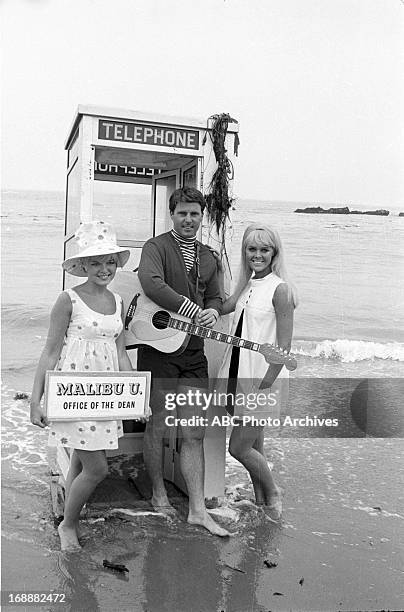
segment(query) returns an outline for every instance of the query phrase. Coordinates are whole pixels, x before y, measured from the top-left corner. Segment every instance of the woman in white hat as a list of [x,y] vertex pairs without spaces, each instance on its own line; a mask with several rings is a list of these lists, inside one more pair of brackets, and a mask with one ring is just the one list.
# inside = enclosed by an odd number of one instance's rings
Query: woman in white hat
[[[75,236],[81,252],[63,262],[63,269],[74,276],[86,278],[85,282],[61,293],[51,311],[50,323],[47,340],[38,364],[31,399],[31,422],[41,428],[49,424],[40,404],[44,389],[46,370],[71,371],[127,371],[133,369],[125,348],[123,332],[123,307],[122,298],[108,289],[109,283],[113,280],[118,266],[123,267],[129,259],[129,251],[118,246],[111,226],[99,220],[81,224]],[[66,482],[64,519],[58,528],[62,551],[80,548],[77,532],[80,511],[97,485],[106,477],[108,470],[105,449],[118,449],[118,438],[123,435],[122,421],[70,421],[51,424],[49,443],[52,447],[60,445],[74,449],[71,456],[70,467]]]

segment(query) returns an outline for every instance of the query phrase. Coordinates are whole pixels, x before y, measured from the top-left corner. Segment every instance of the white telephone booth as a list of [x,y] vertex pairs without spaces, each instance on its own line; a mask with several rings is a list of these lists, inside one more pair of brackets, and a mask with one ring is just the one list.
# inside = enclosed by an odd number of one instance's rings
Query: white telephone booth
[[[132,288],[134,273],[138,266],[142,247],[149,238],[171,229],[168,200],[172,192],[179,187],[192,186],[206,193],[217,166],[210,136],[212,121],[165,116],[128,110],[79,105],[66,142],[67,162],[64,250],[65,258],[76,253],[74,233],[80,222],[98,219],[111,223],[116,231],[119,245],[129,249],[131,254],[124,270],[118,270],[113,288],[122,296],[127,308],[133,296]],[[223,496],[224,490],[225,431],[223,427],[208,427],[205,441],[206,472],[205,497]],[[180,474],[175,429],[171,428],[171,436],[165,447],[165,477],[184,489],[184,484]],[[144,426],[127,420],[124,433],[118,453],[141,453]],[[216,374],[224,350],[223,344],[205,342],[211,377]],[[238,123],[229,123],[225,143],[228,158],[233,161],[238,129]],[[218,246],[205,220],[205,225],[199,238],[205,242]],[[68,457],[62,448],[58,456],[59,466],[65,476],[68,468]],[[63,287],[74,284],[74,279],[65,274]],[[136,365],[136,350],[129,350],[132,364]]]

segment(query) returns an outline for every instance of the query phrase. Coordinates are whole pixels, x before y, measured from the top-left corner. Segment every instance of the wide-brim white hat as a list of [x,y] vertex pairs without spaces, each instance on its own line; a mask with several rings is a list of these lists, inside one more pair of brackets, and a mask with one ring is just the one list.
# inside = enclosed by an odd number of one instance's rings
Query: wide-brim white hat
[[63,262],[62,266],[65,271],[75,276],[84,277],[88,275],[84,270],[81,260],[84,258],[112,254],[118,255],[118,266],[123,267],[127,262],[130,255],[130,251],[119,246],[116,241],[116,235],[111,225],[102,221],[93,221],[82,223],[76,232],[75,237],[79,250],[75,255],[68,258]]

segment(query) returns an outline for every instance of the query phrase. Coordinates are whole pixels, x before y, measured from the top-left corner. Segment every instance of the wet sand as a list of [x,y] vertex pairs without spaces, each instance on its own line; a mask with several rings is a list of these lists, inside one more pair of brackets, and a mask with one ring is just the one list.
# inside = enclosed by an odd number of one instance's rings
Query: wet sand
[[[100,519],[89,518],[83,521],[83,550],[79,553],[61,553],[51,511],[46,466],[40,465],[30,468],[35,480],[27,480],[23,471],[15,470],[11,462],[3,461],[3,535],[2,565],[3,611],[23,609],[122,612],[234,612],[280,610],[402,610],[404,573],[401,540],[403,531],[402,500],[399,496],[402,442],[398,440],[379,440],[279,439],[267,443],[268,457],[273,463],[277,480],[286,490],[284,520],[280,526],[266,521],[247,500],[252,494],[243,470],[230,457],[227,472],[227,506],[239,520],[217,519],[225,526],[239,532],[231,538],[220,539],[182,521],[170,522],[159,516],[131,517],[125,514],[107,513]],[[66,603],[25,607],[7,604],[7,593],[11,591],[49,591],[66,593]],[[102,567],[104,559],[126,566],[130,572],[122,574]],[[186,505],[180,497],[173,500],[185,517]],[[275,563],[276,567],[268,568],[264,561]]]

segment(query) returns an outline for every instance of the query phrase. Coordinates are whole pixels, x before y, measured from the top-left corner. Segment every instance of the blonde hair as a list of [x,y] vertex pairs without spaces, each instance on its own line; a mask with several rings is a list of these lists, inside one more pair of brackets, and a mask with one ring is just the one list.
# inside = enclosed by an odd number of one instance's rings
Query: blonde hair
[[95,254],[80,258],[79,261],[79,265],[80,265],[82,269],[86,271],[86,269],[91,259],[96,259],[100,261],[105,261],[109,259],[109,258],[113,258],[114,259],[116,264],[119,265],[119,257],[117,253],[113,252],[111,253],[106,253],[98,255]]
[[246,250],[247,246],[252,243],[259,245],[269,246],[273,247],[274,251],[271,263],[271,271],[281,278],[288,285],[288,299],[293,302],[295,308],[298,303],[298,298],[296,289],[290,280],[286,268],[284,251],[279,234],[275,229],[263,224],[257,223],[253,223],[247,227],[242,238],[240,271],[238,280],[234,294],[238,298],[252,276],[252,271],[247,261]]

